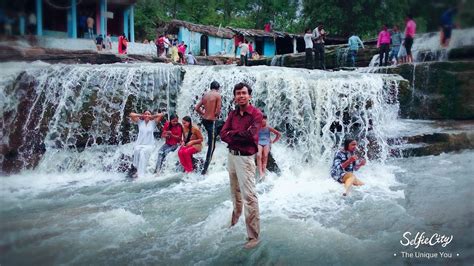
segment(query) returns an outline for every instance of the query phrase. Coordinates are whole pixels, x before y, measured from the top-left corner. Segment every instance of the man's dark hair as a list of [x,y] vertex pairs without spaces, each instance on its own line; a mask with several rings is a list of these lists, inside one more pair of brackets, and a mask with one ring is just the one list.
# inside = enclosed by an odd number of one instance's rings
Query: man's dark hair
[[234,86],[233,93],[234,97],[236,95],[236,91],[239,90],[243,89],[245,86],[248,90],[248,94],[251,95],[252,93],[252,88],[247,84],[243,82],[241,82],[239,83]]
[[265,114],[263,114],[263,119],[267,119],[267,115]]
[[348,138],[344,140],[344,150],[348,150],[349,144],[353,141],[355,140],[351,138]]
[[407,16],[409,19],[413,19],[413,15],[412,14],[408,14]]
[[312,31],[311,30],[310,28],[306,28],[305,31],[306,34],[308,31]]
[[219,90],[220,86],[220,85],[217,81],[213,81],[210,85],[210,89],[213,90]]

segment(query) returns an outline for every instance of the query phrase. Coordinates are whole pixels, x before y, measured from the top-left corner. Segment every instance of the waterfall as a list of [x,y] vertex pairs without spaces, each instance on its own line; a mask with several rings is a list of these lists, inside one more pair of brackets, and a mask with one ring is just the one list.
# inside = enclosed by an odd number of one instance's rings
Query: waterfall
[[127,116],[129,112],[166,110],[168,114],[177,111],[180,116],[191,115],[196,122],[200,120],[193,111],[193,107],[212,81],[216,80],[222,85],[223,105],[223,119],[233,107],[232,88],[239,82],[245,82],[253,87],[252,103],[269,115],[269,124],[284,133],[282,143],[290,150],[295,151],[299,161],[309,163],[328,160],[346,136],[353,136],[361,142],[364,152],[369,150],[373,153],[363,155],[383,161],[389,153],[384,134],[384,126],[396,118],[398,113],[397,94],[397,81],[389,76],[346,72],[336,72],[263,66],[250,68],[226,66],[199,67],[195,66],[180,67],[162,64],[116,64],[99,66],[83,65],[50,65],[27,69],[19,74],[16,79],[8,84],[2,97],[6,100],[2,107],[2,144],[11,152],[2,158],[2,169],[7,172],[15,168],[32,168],[39,164],[41,169],[73,170],[96,168],[115,171],[128,161],[130,147],[127,143],[133,142],[137,132],[136,127],[130,123]]
[[175,109],[175,101],[167,98],[176,98],[181,80],[181,68],[160,64],[140,64],[132,65],[122,64],[93,66],[89,65],[64,65],[60,64],[26,69],[18,75],[14,83],[4,83],[2,111],[2,144],[7,146],[7,157],[13,157],[13,161],[2,158],[3,171],[8,171],[12,164],[30,168],[36,165],[44,151],[74,149],[80,151],[89,146],[104,145],[118,145],[132,141],[136,134],[136,128],[131,126],[126,116],[131,111],[141,112],[146,109],[152,110],[165,109],[172,111]]

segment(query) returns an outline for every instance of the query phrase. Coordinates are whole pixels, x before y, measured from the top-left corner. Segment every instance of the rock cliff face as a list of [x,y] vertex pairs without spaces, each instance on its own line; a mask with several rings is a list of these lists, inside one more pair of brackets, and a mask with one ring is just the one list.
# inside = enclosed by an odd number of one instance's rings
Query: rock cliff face
[[397,74],[408,80],[410,86],[400,90],[399,97],[401,113],[402,117],[414,119],[455,119],[470,120],[474,119],[474,79],[472,79],[474,72],[474,61],[447,61],[445,62],[432,62],[418,63],[414,65],[410,64],[405,64],[395,67],[379,68],[372,70],[379,73]]

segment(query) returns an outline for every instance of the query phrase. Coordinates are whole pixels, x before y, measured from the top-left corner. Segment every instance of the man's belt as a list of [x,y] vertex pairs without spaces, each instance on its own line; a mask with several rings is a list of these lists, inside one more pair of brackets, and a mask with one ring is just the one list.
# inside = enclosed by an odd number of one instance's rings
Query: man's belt
[[247,152],[243,152],[236,150],[229,149],[229,151],[232,155],[241,156],[249,156],[254,155]]

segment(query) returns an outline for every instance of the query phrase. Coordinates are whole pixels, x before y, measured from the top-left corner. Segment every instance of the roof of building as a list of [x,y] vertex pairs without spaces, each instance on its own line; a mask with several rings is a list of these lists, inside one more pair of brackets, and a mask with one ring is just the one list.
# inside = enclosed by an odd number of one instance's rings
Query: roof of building
[[228,26],[227,28],[231,30],[236,33],[240,34],[244,36],[255,37],[263,37],[276,38],[280,38],[291,37],[289,38],[298,37],[303,37],[303,35],[298,34],[286,33],[288,32],[275,31],[267,32],[263,30],[255,29],[248,29],[236,28]]
[[236,34],[240,34],[244,36],[253,37],[282,38],[289,37],[291,38],[296,37],[304,37],[300,34],[294,34],[285,32],[277,31],[267,32],[263,30],[255,29],[247,29],[231,27],[218,27],[214,26],[197,24],[185,21],[175,19],[165,23],[159,29],[159,31],[164,32],[170,32],[177,31],[177,28],[184,27],[191,31],[196,32],[202,33],[207,35],[220,37],[223,38],[232,38]]
[[170,32],[174,29],[178,28],[179,27],[184,27],[191,31],[196,32],[202,33],[207,35],[214,36],[231,39],[234,35],[234,32],[224,27],[218,27],[207,25],[196,24],[180,20],[171,20],[170,22],[166,23],[163,29],[164,32]]

